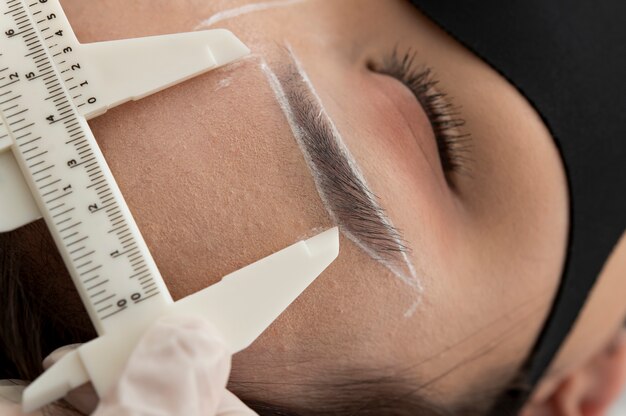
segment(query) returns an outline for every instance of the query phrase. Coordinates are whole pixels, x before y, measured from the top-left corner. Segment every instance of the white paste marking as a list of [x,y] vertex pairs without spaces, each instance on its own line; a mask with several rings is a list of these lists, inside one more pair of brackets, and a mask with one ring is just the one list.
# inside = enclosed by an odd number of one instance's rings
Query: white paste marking
[[[302,141],[303,134],[295,119],[294,115],[283,88],[276,75],[261,57],[260,67],[265,74],[278,102],[286,117],[292,131],[306,159],[318,189],[318,193],[329,214],[335,223],[338,222],[323,192],[321,192],[318,184],[320,175],[315,165],[311,160]],[[418,293],[418,297],[403,315],[407,318],[411,317],[415,312],[420,301],[419,296],[423,292],[423,288],[417,275],[414,267],[406,252],[401,251],[402,260],[407,270],[402,270],[398,265],[379,256],[349,232],[343,229],[344,234],[371,257],[378,261],[393,273],[399,279]],[[365,186],[369,188],[361,172],[332,120],[325,111],[320,98],[299,61],[288,46],[289,52],[300,75],[316,100],[321,110],[319,116],[326,118],[332,127],[333,135],[339,147],[346,157],[352,170]],[[384,217],[380,218],[390,226],[392,225],[389,219]],[[398,248],[402,246],[401,241],[396,241]],[[378,205],[376,201],[372,201],[374,205]]]
[[235,8],[224,10],[219,12],[200,22],[195,28],[196,30],[213,26],[215,23],[243,15],[267,10],[275,8],[280,8],[289,6],[306,1],[307,0],[278,0],[274,1],[269,1],[250,4]]

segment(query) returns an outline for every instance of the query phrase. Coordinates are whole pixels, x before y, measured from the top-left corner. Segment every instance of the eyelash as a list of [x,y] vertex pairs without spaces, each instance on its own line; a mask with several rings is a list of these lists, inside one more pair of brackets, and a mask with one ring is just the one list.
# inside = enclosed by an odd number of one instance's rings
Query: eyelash
[[448,173],[461,172],[468,172],[467,162],[469,158],[467,154],[471,145],[471,135],[467,133],[459,133],[458,128],[464,125],[465,121],[460,117],[460,107],[453,104],[451,98],[444,92],[434,88],[440,82],[435,79],[431,68],[424,66],[419,66],[415,63],[416,53],[410,48],[401,54],[396,47],[392,52],[383,58],[379,65],[369,64],[370,69],[378,73],[390,76],[403,83],[413,94],[425,111],[431,125],[436,141],[441,162],[444,172]]

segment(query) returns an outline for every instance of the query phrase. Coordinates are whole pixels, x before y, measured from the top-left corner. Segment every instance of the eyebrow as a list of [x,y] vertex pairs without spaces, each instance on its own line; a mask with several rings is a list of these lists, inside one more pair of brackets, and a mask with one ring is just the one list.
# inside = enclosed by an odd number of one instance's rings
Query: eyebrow
[[413,288],[421,289],[411,262],[408,257],[410,250],[400,231],[394,227],[379,203],[377,197],[370,189],[332,121],[325,111],[311,84],[292,56],[292,60],[281,67],[277,76],[269,82],[279,83],[279,94],[284,101],[283,106],[294,135],[302,150],[317,187],[318,192],[331,218],[342,229],[343,233],[372,257],[384,265]]

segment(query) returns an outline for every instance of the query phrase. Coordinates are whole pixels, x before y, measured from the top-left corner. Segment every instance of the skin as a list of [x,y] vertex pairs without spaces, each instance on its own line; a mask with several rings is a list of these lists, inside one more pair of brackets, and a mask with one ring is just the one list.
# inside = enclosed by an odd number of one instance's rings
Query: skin
[[[563,266],[568,224],[568,196],[563,165],[548,130],[528,102],[503,78],[403,1],[347,0],[341,2],[313,0],[296,5],[245,15],[218,23],[231,30],[252,49],[254,57],[198,77],[137,102],[126,103],[89,122],[171,292],[176,300],[218,281],[224,275],[284,247],[333,225],[320,199],[304,159],[259,64],[259,56],[278,68],[287,59],[279,45],[289,43],[298,57],[379,201],[411,247],[410,258],[425,289],[421,297],[342,235],[340,257],[250,348],[235,356],[231,381],[236,394],[241,381],[258,383],[261,397],[297,401],[309,387],[297,385],[303,380],[323,383],[325,370],[360,369],[375,375],[401,374],[416,386],[429,383],[421,392],[435,402],[455,403],[479,385],[497,385],[511,375],[527,354],[549,310]],[[614,251],[573,333],[526,410],[526,415],[594,413],[564,413],[580,406],[593,388],[599,391],[600,378],[578,391],[565,388],[587,371],[612,371],[612,395],[601,402],[608,403],[619,390],[620,374],[599,365],[598,360],[622,360],[624,355],[607,355],[626,311],[625,296],[626,241]],[[215,13],[247,2],[188,0],[184,2],[111,0],[105,2],[61,1],[81,43],[187,31]],[[401,51],[410,46],[418,51],[417,62],[432,67],[443,91],[452,96],[467,124],[461,129],[474,137],[466,174],[451,174],[452,189],[444,176],[433,135],[424,113],[401,83],[367,70],[367,62],[381,60],[397,45]],[[418,297],[420,302],[412,317],[403,316]]]

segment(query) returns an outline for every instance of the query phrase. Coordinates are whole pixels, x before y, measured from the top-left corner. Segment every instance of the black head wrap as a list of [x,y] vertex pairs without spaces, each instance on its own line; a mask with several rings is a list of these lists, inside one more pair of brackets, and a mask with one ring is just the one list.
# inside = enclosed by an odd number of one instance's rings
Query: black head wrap
[[570,202],[570,225],[566,257],[560,285],[550,313],[522,369],[526,388],[508,392],[509,397],[516,396],[516,406],[521,406],[550,364],[577,318],[604,264],[626,227],[626,81],[626,2],[619,0],[577,1],[567,0],[482,0],[447,1],[443,0],[411,0],[423,13],[496,70],[520,91],[535,108],[552,134],[564,163],[568,182]]

